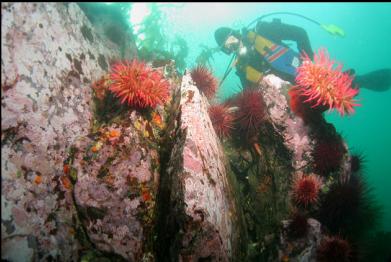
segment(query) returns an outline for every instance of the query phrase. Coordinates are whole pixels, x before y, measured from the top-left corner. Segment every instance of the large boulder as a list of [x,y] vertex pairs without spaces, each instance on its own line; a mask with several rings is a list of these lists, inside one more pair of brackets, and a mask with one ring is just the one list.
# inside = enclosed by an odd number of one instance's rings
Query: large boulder
[[270,74],[263,78],[262,84],[260,86],[267,109],[267,114],[273,124],[274,131],[280,134],[284,140],[284,146],[292,152],[291,164],[294,170],[299,170],[308,165],[311,159],[311,152],[313,149],[314,142],[310,135],[310,129],[299,116],[297,116],[290,110],[289,103],[289,98],[287,94],[288,90],[291,86],[291,84],[274,75]]
[[238,208],[235,204],[235,198],[227,174],[227,161],[221,144],[213,128],[207,112],[209,104],[205,96],[201,94],[192,81],[191,77],[189,73],[183,76],[178,98],[180,101],[176,117],[177,123],[170,159],[167,165],[166,173],[162,174],[162,190],[167,192],[165,198],[160,199],[167,202],[165,219],[163,219],[160,245],[168,249],[160,253],[169,261],[168,256],[175,261],[198,261],[204,259],[212,261],[228,261],[235,258],[238,254],[239,230]]

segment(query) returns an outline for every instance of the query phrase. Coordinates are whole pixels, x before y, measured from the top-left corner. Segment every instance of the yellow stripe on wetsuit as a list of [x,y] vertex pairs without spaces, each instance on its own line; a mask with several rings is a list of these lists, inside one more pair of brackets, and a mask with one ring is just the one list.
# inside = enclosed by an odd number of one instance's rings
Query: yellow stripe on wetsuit
[[246,65],[245,70],[246,79],[251,82],[255,83],[259,83],[263,76],[264,75],[252,67],[251,66],[247,66]]
[[289,50],[287,48],[274,44],[273,42],[259,35],[258,35],[254,32],[249,32],[247,36],[250,42],[254,44],[255,49],[270,63],[274,62],[277,59]]

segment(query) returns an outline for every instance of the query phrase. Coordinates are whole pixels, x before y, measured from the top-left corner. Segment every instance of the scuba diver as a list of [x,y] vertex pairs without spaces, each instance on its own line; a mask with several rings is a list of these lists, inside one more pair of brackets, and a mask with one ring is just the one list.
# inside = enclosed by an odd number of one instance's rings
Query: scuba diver
[[[313,60],[313,53],[309,39],[305,30],[300,27],[283,23],[279,19],[275,19],[271,22],[263,22],[258,17],[254,30],[248,30],[249,26],[240,32],[227,27],[221,27],[216,30],[214,35],[217,43],[221,50],[227,55],[234,54],[236,70],[243,87],[245,87],[259,83],[263,76],[267,74],[272,73],[288,81],[294,83],[296,74],[296,69],[300,64],[300,54],[287,46],[281,41],[288,40],[296,42],[297,48],[300,53],[305,52]],[[357,86],[360,88],[366,88],[375,91],[385,91],[391,89],[391,69],[381,69],[362,75],[355,76],[353,86]],[[308,18],[301,16],[316,23],[331,34],[344,36],[343,31],[334,25],[330,25],[326,26]],[[349,74],[354,74],[355,70],[348,70]],[[228,68],[223,79],[229,74]],[[272,14],[270,14],[260,17],[262,18]]]

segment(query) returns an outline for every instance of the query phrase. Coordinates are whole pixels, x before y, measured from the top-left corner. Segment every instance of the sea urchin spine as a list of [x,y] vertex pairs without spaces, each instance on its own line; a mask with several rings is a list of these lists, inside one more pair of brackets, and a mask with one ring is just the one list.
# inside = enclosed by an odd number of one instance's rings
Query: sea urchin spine
[[326,139],[318,140],[314,148],[313,155],[315,172],[320,175],[325,176],[329,175],[330,173],[335,172],[339,170],[345,153],[346,153],[346,149],[339,138],[334,139],[336,140]]
[[234,118],[228,107],[221,105],[211,105],[208,109],[209,116],[211,120],[213,126],[217,134],[220,138],[225,138],[230,136],[230,133],[233,128],[233,124]]
[[236,105],[238,106],[238,111],[237,109],[236,115],[240,129],[245,130],[248,138],[254,135],[259,131],[259,127],[265,117],[265,104],[263,100],[263,97],[260,91],[254,88],[246,88],[238,96],[235,100]]
[[314,174],[306,175],[300,172],[295,175],[293,182],[292,191],[294,200],[297,204],[307,206],[313,204],[317,202],[320,189],[322,185],[322,181],[320,177]]
[[351,249],[349,244],[347,241],[336,236],[328,237],[327,235],[321,242],[318,248],[317,249],[317,261],[322,262],[336,262],[334,261],[343,262],[348,262],[350,261],[351,253]]
[[217,80],[209,70],[204,66],[202,64],[191,70],[191,76],[193,80],[198,88],[208,99],[212,99],[215,95],[217,91],[218,86],[218,82]]
[[307,220],[307,216],[303,214],[296,211],[292,216],[291,220],[288,226],[288,236],[289,236],[294,239],[300,238],[306,236],[308,232],[309,228],[308,222]]

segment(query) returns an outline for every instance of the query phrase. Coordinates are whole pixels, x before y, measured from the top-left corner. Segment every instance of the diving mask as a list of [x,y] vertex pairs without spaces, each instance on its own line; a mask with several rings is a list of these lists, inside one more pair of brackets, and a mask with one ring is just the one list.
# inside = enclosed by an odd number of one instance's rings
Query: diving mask
[[228,54],[230,54],[238,49],[240,45],[240,40],[234,36],[232,35],[230,35],[226,40],[223,47],[223,51]]

